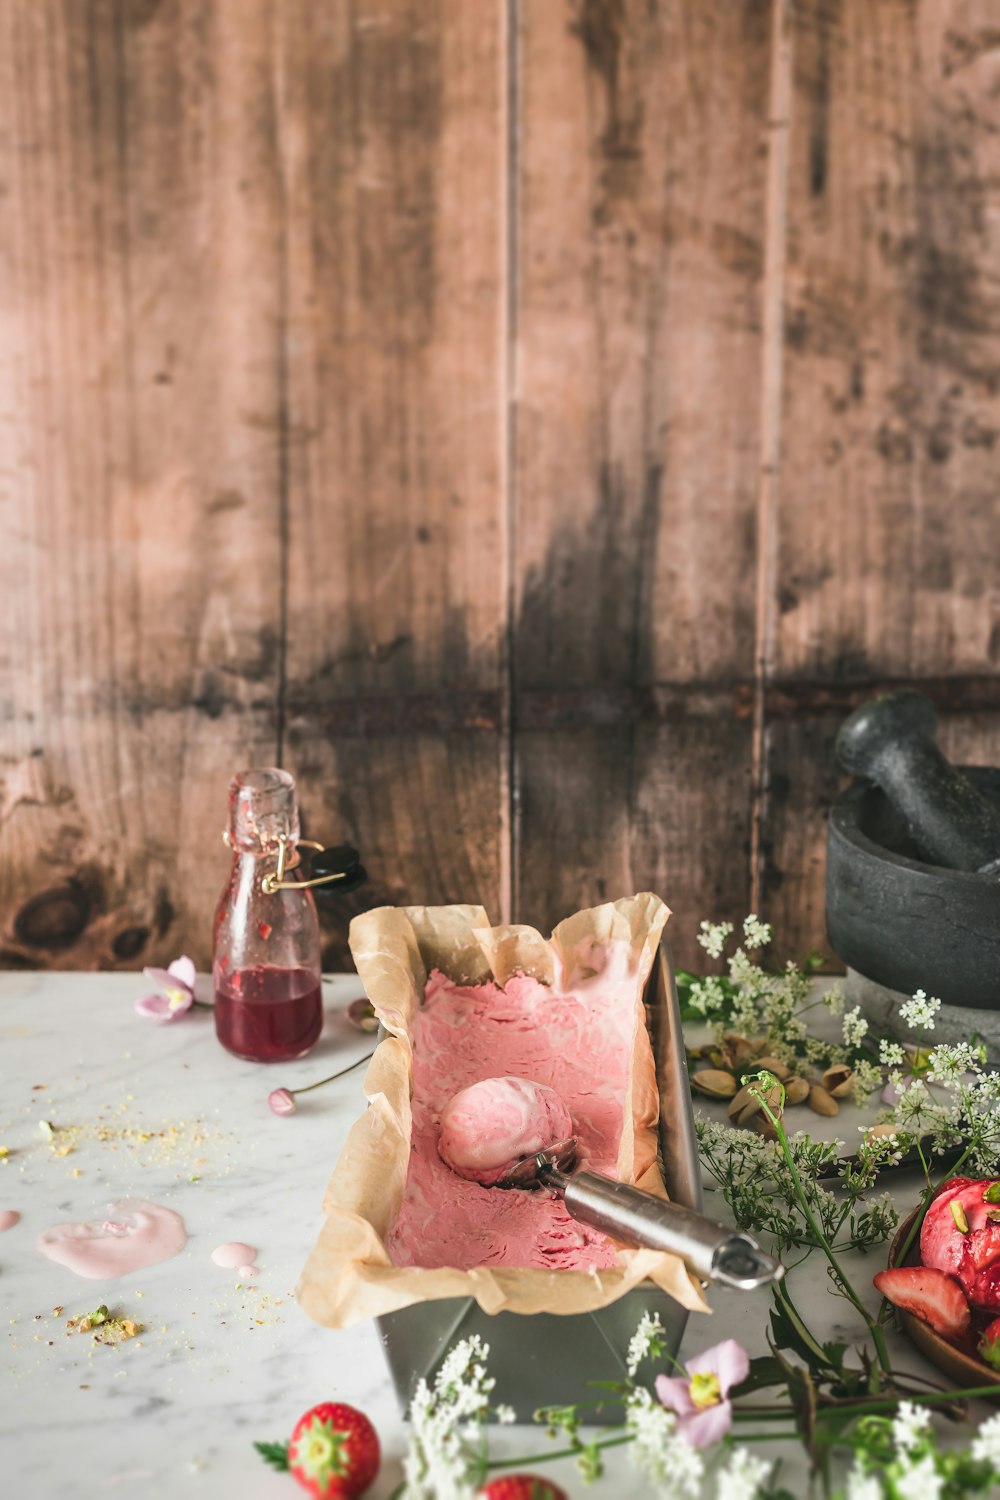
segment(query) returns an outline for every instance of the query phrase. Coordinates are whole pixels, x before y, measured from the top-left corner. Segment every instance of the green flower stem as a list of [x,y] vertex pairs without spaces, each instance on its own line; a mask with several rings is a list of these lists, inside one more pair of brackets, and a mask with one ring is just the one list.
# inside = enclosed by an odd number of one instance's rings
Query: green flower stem
[[[523,1455],[513,1459],[491,1460],[487,1466],[490,1470],[515,1468],[536,1463],[541,1463],[561,1458],[578,1456],[582,1450],[583,1444],[579,1447],[570,1447],[552,1451]],[[623,1445],[633,1441],[633,1436],[631,1433],[585,1445],[600,1450]]]
[[759,1096],[761,1107],[774,1128],[790,1174],[797,1200],[810,1228],[832,1269],[835,1281],[863,1319],[871,1334],[879,1364],[886,1374],[892,1375],[892,1367],[882,1329],[867,1311],[848,1278],[842,1270],[830,1245],[809,1204],[780,1119],[774,1113],[767,1103],[762,1089]]
[[371,1059],[374,1055],[374,1050],[347,1067],[313,1084],[297,1089],[288,1090],[289,1093],[295,1096],[311,1091],[344,1076]]

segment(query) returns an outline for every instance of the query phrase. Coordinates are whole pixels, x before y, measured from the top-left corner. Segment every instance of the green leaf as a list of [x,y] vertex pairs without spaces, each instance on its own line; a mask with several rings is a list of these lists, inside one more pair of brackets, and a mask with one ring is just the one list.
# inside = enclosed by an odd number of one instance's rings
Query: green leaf
[[254,1442],[253,1447],[269,1465],[282,1472],[288,1472],[288,1447],[287,1443]]
[[831,1368],[839,1374],[843,1374],[844,1358],[848,1348],[848,1344],[843,1342],[831,1343],[823,1342],[822,1348]]
[[771,1311],[770,1319],[775,1351],[784,1350],[798,1354],[810,1369],[818,1373],[826,1373],[830,1370],[824,1349],[811,1335],[782,1288],[780,1283],[774,1290],[774,1304]]
[[733,1395],[737,1397],[748,1395],[757,1390],[785,1384],[785,1376],[781,1363],[773,1356],[762,1356],[751,1359],[748,1377],[737,1387],[733,1388]]

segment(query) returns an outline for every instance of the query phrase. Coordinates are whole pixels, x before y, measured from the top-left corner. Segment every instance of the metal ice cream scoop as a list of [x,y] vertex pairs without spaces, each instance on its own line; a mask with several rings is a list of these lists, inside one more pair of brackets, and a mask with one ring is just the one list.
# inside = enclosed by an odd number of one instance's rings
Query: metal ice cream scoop
[[678,1256],[696,1276],[742,1290],[750,1290],[777,1282],[786,1274],[783,1264],[763,1251],[751,1234],[726,1228],[697,1212],[608,1177],[587,1170],[575,1171],[579,1142],[573,1137],[510,1163],[496,1186],[504,1188],[546,1187],[558,1193],[572,1217],[631,1247],[657,1249]]

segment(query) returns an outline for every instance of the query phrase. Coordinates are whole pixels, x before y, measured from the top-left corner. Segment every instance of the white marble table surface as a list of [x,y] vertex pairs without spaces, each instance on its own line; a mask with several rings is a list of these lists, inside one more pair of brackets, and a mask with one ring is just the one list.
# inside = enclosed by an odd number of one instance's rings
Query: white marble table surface
[[[20,1211],[21,1223],[0,1237],[0,1297],[5,1344],[0,1417],[3,1492],[22,1500],[84,1499],[120,1490],[161,1497],[238,1494],[245,1500],[290,1500],[302,1490],[264,1465],[250,1446],[255,1439],[286,1439],[298,1415],[321,1399],[341,1399],[366,1410],[380,1433],[385,1460],[371,1497],[388,1497],[399,1483],[406,1434],[371,1323],[334,1333],[311,1324],[294,1303],[293,1287],[319,1226],[323,1188],[349,1126],[363,1106],[362,1070],[306,1097],[294,1117],[276,1118],[266,1104],[271,1088],[302,1086],[364,1055],[373,1041],[348,1025],[342,1009],[362,991],[356,977],[342,975],[324,984],[327,1016],[322,1039],[310,1057],[293,1065],[259,1066],[233,1059],[216,1043],[210,1011],[199,1009],[165,1028],[137,1017],[131,1002],[149,987],[138,974],[0,973],[0,1145],[10,1149],[0,1168],[0,1208]],[[111,1201],[130,1195],[176,1208],[187,1222],[188,1246],[176,1258],[112,1282],[87,1281],[41,1257],[34,1245],[39,1232],[58,1221],[103,1218]],[[764,1353],[769,1296],[712,1291],[715,1316],[690,1318],[682,1352],[692,1354],[723,1337],[737,1337],[754,1353]],[[587,1489],[569,1461],[536,1466],[575,1496],[629,1500],[649,1493],[621,1449],[612,1449],[604,1478]],[[854,1333],[817,1256],[794,1274],[795,1297],[814,1309],[816,1330],[828,1338]],[[115,1349],[65,1332],[65,1319],[103,1302],[144,1323],[142,1336]],[[258,1249],[259,1276],[251,1286],[212,1264],[211,1250],[231,1239],[246,1241]],[[495,1429],[492,1446],[497,1457],[536,1452],[548,1443],[538,1428]],[[773,1443],[756,1450],[782,1458],[781,1481],[796,1495],[806,1495],[805,1463],[798,1445]],[[812,1132],[856,1139],[857,1113],[847,1110],[834,1122],[807,1117]],[[39,1128],[41,1119],[72,1130],[70,1154],[57,1156]],[[875,1253],[857,1266],[860,1287],[884,1264]],[[903,1366],[932,1373],[906,1345],[898,1346]]]

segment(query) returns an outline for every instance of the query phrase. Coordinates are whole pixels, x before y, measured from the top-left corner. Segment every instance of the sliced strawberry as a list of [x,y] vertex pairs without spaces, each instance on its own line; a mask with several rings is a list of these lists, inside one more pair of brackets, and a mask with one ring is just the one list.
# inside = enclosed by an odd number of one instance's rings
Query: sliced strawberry
[[981,1335],[977,1347],[978,1353],[982,1359],[996,1370],[1000,1371],[1000,1318],[996,1318],[988,1326]]
[[952,1277],[941,1271],[925,1266],[890,1268],[873,1277],[875,1288],[894,1305],[914,1314],[929,1324],[937,1332],[948,1339],[958,1339],[968,1332],[970,1321],[969,1307],[962,1289]]
[[514,1474],[495,1479],[477,1492],[476,1500],[568,1500],[566,1493],[546,1479],[528,1474]]

